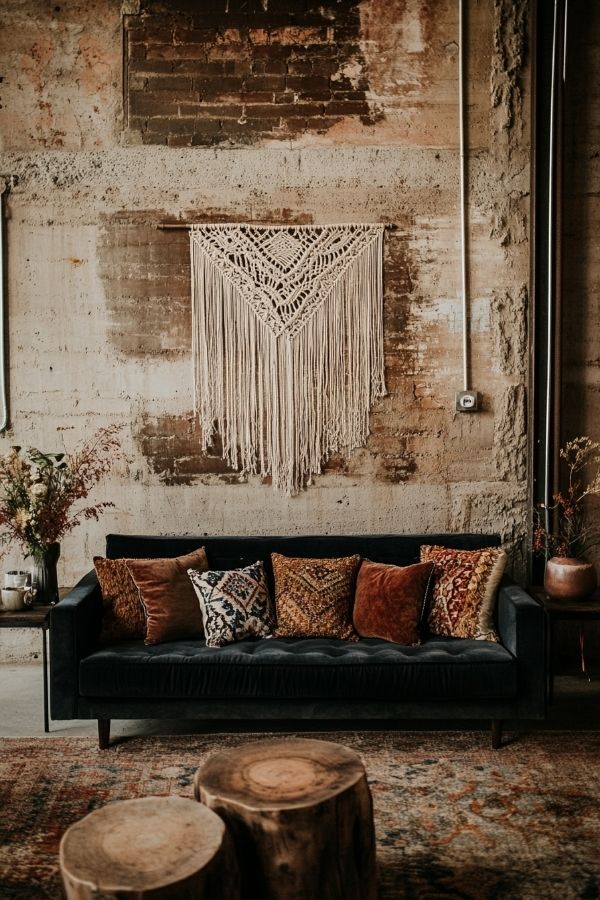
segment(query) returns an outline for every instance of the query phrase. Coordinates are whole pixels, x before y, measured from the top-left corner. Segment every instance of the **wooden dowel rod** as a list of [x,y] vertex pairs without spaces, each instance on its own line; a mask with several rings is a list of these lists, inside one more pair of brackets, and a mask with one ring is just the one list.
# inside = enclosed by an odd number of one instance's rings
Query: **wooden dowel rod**
[[[201,223],[158,223],[156,228],[160,230],[187,230],[194,224],[203,224]],[[399,227],[393,223],[385,223],[384,228],[390,230],[395,230]],[[266,223],[244,223],[247,224],[255,224],[260,225]],[[289,223],[291,228],[295,223]],[[228,224],[239,224],[237,223],[225,223]]]

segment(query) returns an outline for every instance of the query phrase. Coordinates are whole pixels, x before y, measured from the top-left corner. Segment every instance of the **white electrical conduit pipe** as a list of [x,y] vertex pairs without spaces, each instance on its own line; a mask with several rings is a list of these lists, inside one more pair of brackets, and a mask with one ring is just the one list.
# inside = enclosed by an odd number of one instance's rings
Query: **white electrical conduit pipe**
[[459,128],[460,212],[461,246],[462,315],[463,384],[463,391],[469,391],[469,352],[468,341],[469,335],[468,308],[467,253],[466,208],[466,167],[465,144],[465,97],[464,74],[464,57],[465,53],[464,36],[463,0],[459,0]]
[[4,293],[5,279],[4,254],[4,195],[7,189],[7,183],[0,179],[0,432],[4,431],[8,424],[8,407],[6,385],[6,370],[5,347],[6,336],[5,319],[5,297]]

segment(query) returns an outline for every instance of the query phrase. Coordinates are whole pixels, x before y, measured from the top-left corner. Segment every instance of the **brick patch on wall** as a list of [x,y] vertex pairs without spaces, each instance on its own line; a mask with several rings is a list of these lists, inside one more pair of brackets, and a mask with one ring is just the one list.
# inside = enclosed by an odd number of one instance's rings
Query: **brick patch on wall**
[[125,90],[124,102],[129,133],[141,135],[142,143],[174,146],[237,145],[268,139],[290,139],[306,132],[324,133],[346,117],[356,117],[365,124],[372,124],[383,116],[367,102],[368,84],[364,57],[359,44],[360,19],[357,0],[330,0],[316,7],[305,0],[232,0],[195,4],[181,0],[168,4],[151,1],[143,3],[140,14],[124,16]]

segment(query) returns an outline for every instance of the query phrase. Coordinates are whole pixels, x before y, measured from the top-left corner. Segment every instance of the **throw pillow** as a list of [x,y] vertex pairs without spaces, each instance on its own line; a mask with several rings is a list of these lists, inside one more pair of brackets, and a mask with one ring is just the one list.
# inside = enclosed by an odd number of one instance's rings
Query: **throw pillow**
[[146,616],[145,644],[156,644],[171,640],[201,636],[203,632],[202,618],[197,598],[186,570],[191,567],[203,571],[209,568],[204,548],[200,548],[192,553],[177,558],[145,559],[127,559],[127,567],[139,591]]
[[438,546],[426,545],[421,547],[421,560],[434,562],[434,583],[431,606],[428,615],[428,625],[433,634],[498,641],[494,626],[494,615],[497,591],[507,562],[507,554],[501,549],[493,547],[476,550],[455,550]]
[[190,568],[188,573],[200,604],[203,620],[207,647],[220,647],[247,637],[269,637],[274,627],[274,617],[267,586],[263,563],[259,561],[244,568],[224,571],[200,571]]
[[352,624],[352,607],[356,574],[360,561],[359,555],[333,559],[317,559],[289,558],[273,552],[272,559],[274,577],[277,626],[276,637],[334,637],[344,639],[358,639]]
[[125,639],[144,638],[146,627],[145,616],[138,590],[131,576],[124,559],[111,559],[95,556],[93,560],[101,590],[103,611],[102,616],[102,628],[100,638],[102,642]]
[[421,643],[419,627],[423,617],[434,566],[433,562],[428,562],[402,567],[363,560],[358,574],[353,614],[353,624],[360,637],[376,637],[399,644],[414,646]]

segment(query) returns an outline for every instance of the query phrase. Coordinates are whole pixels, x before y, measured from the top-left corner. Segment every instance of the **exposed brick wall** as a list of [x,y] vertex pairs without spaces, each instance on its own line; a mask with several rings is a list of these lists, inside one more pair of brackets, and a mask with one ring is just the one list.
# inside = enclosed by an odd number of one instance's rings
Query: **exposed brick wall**
[[366,100],[367,81],[364,58],[359,45],[360,20],[357,0],[330,0],[315,8],[304,0],[230,0],[207,4],[147,2],[138,16],[125,16],[125,104],[129,132],[140,135],[143,143],[176,146],[252,143],[264,139],[289,139],[307,131],[323,133],[349,115],[369,124],[379,117]]

